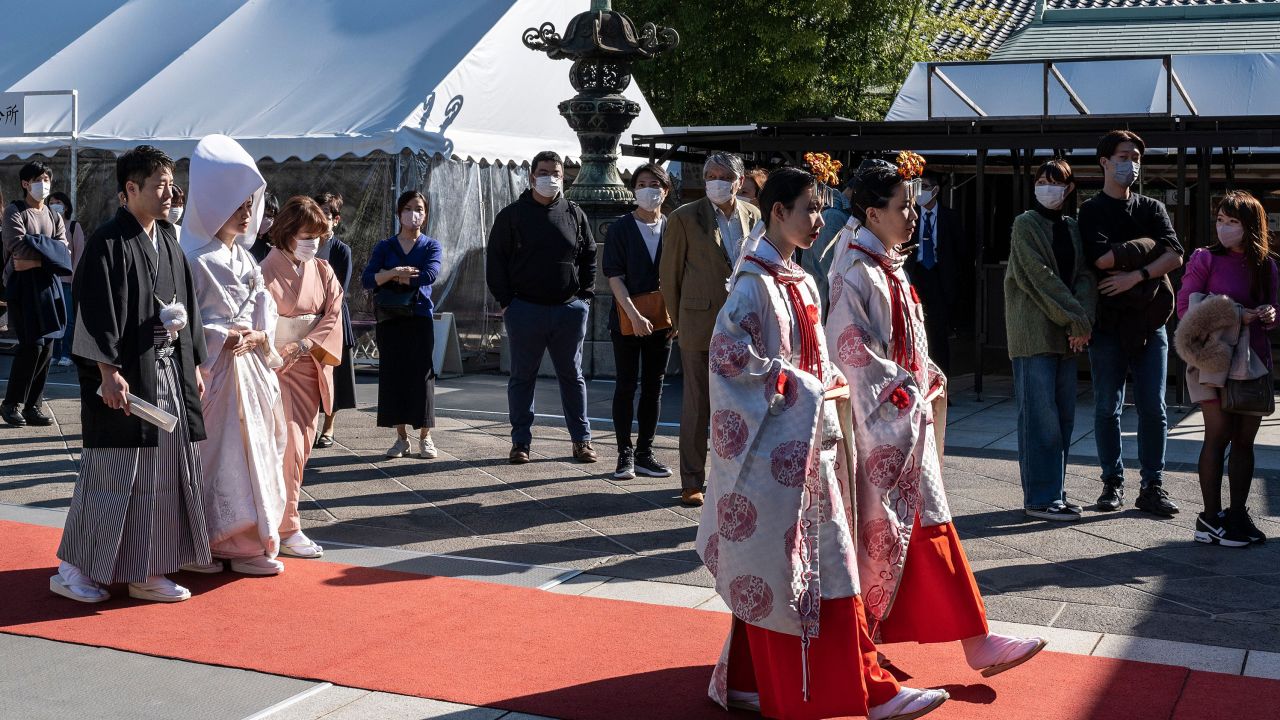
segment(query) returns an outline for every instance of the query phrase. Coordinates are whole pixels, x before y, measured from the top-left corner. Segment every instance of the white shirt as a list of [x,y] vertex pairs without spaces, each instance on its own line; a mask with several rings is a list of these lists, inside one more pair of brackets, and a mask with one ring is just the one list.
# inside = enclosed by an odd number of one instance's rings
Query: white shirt
[[655,261],[666,219],[665,216],[659,215],[656,222],[652,224],[646,222],[633,214],[636,223],[651,259]]
[[737,212],[737,203],[736,198],[730,215],[726,215],[718,206],[713,205],[715,212],[717,223],[720,229],[722,244],[729,258],[731,266],[735,264],[738,258],[744,234]]

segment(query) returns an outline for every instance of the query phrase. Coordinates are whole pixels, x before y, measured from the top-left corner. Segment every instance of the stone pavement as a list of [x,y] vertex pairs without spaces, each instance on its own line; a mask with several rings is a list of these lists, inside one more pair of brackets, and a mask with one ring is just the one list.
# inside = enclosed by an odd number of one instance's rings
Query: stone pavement
[[[542,587],[558,591],[722,610],[692,546],[699,511],[678,506],[678,481],[645,479],[617,482],[610,477],[615,457],[608,423],[594,423],[601,463],[589,466],[571,462],[567,435],[557,417],[542,418],[535,428],[534,462],[521,467],[506,464],[505,377],[476,375],[441,382],[437,461],[382,459],[392,431],[373,427],[374,377],[360,376],[362,410],[340,415],[337,447],[314,454],[304,491],[307,531],[328,546],[333,561]],[[1221,671],[1280,677],[1280,542],[1241,550],[1201,546],[1191,541],[1191,520],[1201,506],[1193,466],[1198,447],[1198,416],[1171,412],[1169,491],[1184,509],[1181,517],[1165,521],[1128,509],[1111,515],[1087,512],[1083,522],[1063,527],[1023,517],[1014,436],[1015,413],[1005,385],[990,378],[982,402],[962,389],[951,411],[946,479],[952,508],[993,621],[1034,626],[1052,637],[1055,649],[1166,662]],[[0,501],[28,513],[44,507],[56,519],[68,504],[78,457],[78,412],[72,374],[54,373],[49,403],[60,424],[50,429],[0,430]],[[1264,532],[1280,537],[1280,427],[1271,419],[1260,436],[1258,477],[1250,504]],[[1083,392],[1067,492],[1088,507],[1098,492],[1092,457],[1090,397]],[[663,461],[675,465],[678,385],[668,385],[658,448]],[[611,384],[590,383],[590,415],[607,419]],[[552,414],[559,408],[553,381],[539,383],[540,411]]]

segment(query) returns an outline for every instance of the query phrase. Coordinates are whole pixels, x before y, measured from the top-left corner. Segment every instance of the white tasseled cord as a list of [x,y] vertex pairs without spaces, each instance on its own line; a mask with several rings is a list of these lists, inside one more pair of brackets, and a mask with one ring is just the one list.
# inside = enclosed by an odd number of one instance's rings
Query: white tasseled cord
[[847,269],[844,262],[849,252],[849,245],[853,242],[862,223],[855,216],[851,215],[846,223],[824,250],[821,258],[825,258],[826,254],[834,251],[834,257],[828,272],[829,285],[837,275],[843,275]]

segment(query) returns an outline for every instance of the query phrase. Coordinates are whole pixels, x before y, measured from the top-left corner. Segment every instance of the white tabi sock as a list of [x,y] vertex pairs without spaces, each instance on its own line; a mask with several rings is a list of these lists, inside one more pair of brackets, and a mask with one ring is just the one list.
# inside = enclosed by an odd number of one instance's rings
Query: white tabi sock
[[976,670],[1009,662],[1035,650],[1042,641],[1038,638],[1021,638],[991,633],[984,636],[976,636],[961,640],[969,666]]

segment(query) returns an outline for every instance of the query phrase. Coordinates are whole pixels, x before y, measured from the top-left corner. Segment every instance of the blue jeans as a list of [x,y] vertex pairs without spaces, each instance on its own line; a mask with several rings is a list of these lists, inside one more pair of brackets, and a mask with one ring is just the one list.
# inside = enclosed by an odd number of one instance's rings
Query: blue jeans
[[67,318],[67,324],[66,329],[62,337],[56,341],[53,353],[55,359],[65,358],[70,359],[73,340],[73,333],[76,320],[75,307],[72,294],[72,283],[63,281],[62,288],[64,294]]
[[1143,349],[1131,353],[1125,352],[1118,335],[1098,330],[1093,335],[1090,346],[1090,359],[1095,401],[1095,438],[1103,481],[1122,481],[1124,472],[1122,453],[1120,419],[1124,404],[1126,373],[1132,372],[1134,397],[1138,415],[1137,437],[1142,487],[1162,484],[1167,436],[1167,424],[1165,398],[1168,346],[1166,330],[1162,327],[1150,335]]
[[591,439],[589,424],[586,417],[586,385],[581,369],[582,349],[586,333],[589,308],[585,301],[576,299],[565,305],[540,305],[515,298],[504,311],[504,319],[509,345],[511,366],[508,387],[509,416],[512,427],[512,444],[527,446],[531,444],[531,428],[534,418],[534,394],[537,376],[544,352],[549,352],[557,377],[566,426],[574,442],[585,442]]
[[1029,357],[1013,357],[1014,391],[1018,414],[1018,448],[1021,479],[1024,495],[1024,508],[1045,508],[1055,501],[1065,499],[1064,490],[1067,459],[1073,431],[1077,389],[1077,361],[1074,355],[1045,354]]

